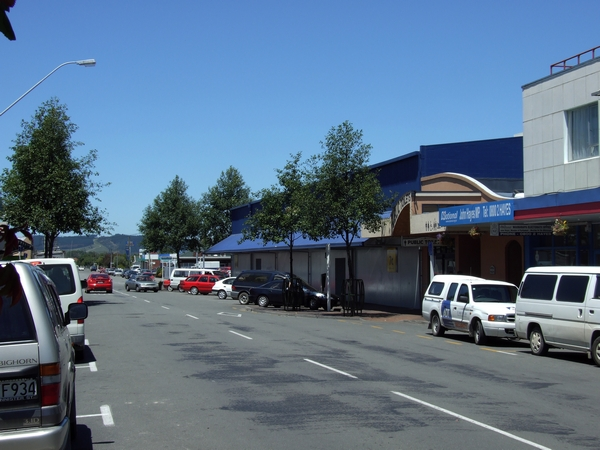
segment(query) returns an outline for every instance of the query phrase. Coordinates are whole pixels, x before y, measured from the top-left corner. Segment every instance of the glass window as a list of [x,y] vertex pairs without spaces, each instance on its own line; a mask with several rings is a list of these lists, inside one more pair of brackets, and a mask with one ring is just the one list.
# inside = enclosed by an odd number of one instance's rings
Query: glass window
[[444,285],[444,283],[440,282],[433,282],[430,287],[428,293],[430,295],[434,295],[439,296],[442,292]]
[[557,280],[557,275],[535,275],[531,274],[527,275],[521,287],[520,296],[524,298],[544,300],[552,300],[555,287]]
[[556,296],[557,301],[571,302],[580,303],[584,302],[589,280],[589,276],[573,275],[563,275],[560,280]]
[[454,297],[458,286],[458,283],[452,283],[450,286],[448,293],[446,297],[447,300],[453,300]]
[[4,295],[0,296],[0,343],[5,342],[9,342],[35,340],[36,334],[27,299],[25,297],[24,293],[21,293],[21,297],[14,305],[12,298]]
[[598,128],[598,104],[594,103],[567,112],[567,116],[569,135],[569,161],[573,161],[598,156],[599,131]]

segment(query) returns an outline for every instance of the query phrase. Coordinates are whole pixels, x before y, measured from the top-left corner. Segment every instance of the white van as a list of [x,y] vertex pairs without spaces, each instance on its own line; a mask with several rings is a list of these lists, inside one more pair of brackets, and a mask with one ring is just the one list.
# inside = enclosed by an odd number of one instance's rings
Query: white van
[[[40,258],[23,261],[41,268],[46,274],[55,284],[58,292],[63,310],[66,311],[71,303],[83,303],[83,291],[86,281],[80,279],[79,271],[75,261],[71,258]],[[83,320],[69,322],[68,327],[72,342],[74,348],[78,359],[82,357],[85,346],[85,324]]]
[[224,278],[225,277],[224,273],[218,270],[208,269],[184,268],[182,269],[174,269],[169,278],[170,283],[168,287],[167,286],[168,291],[172,291],[176,289],[179,289],[179,285],[182,280],[184,280],[191,275],[195,275],[200,274],[200,275],[207,274],[216,276],[220,278]]
[[558,266],[528,268],[522,279],[518,294],[516,306],[515,330],[518,337],[529,340],[531,350],[534,355],[544,355],[552,347],[584,352],[590,352],[595,363],[600,366],[600,267]]

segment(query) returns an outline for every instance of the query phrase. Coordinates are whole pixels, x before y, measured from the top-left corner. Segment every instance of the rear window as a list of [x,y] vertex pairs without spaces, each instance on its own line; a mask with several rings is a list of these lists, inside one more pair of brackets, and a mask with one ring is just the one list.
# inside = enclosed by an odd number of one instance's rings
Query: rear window
[[12,305],[12,298],[4,296],[0,296],[0,342],[5,343],[10,342],[35,340],[36,336],[35,329],[29,308],[27,300],[22,292],[20,300]]
[[68,295],[76,292],[76,288],[70,264],[40,264],[36,266],[41,268],[46,274],[55,284],[59,295]]
[[543,275],[541,274],[528,274],[522,284],[520,292],[520,297],[523,298],[543,300],[552,300],[558,276],[554,274]]
[[442,282],[432,282],[427,293],[430,295],[440,296],[442,292],[444,287],[444,283]]

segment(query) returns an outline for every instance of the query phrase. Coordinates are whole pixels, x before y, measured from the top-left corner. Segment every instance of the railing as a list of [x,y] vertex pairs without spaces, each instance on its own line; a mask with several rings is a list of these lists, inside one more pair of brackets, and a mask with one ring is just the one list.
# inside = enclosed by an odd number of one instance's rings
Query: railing
[[595,58],[597,52],[600,48],[599,46],[589,50],[576,55],[564,60],[551,65],[550,67],[551,75],[554,73],[554,69],[561,70],[566,70],[576,66],[584,62]]

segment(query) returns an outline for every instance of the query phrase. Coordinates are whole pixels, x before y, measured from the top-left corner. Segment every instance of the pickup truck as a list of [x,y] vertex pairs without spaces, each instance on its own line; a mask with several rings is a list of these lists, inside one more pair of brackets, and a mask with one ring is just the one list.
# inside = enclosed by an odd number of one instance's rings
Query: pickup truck
[[474,338],[475,344],[482,345],[486,343],[488,337],[503,338],[516,338],[515,331],[515,307],[518,288],[514,285],[506,282],[462,275],[436,275],[432,280],[423,299],[422,306],[422,316],[429,323],[428,327],[434,336],[441,336],[448,330],[467,333]]

